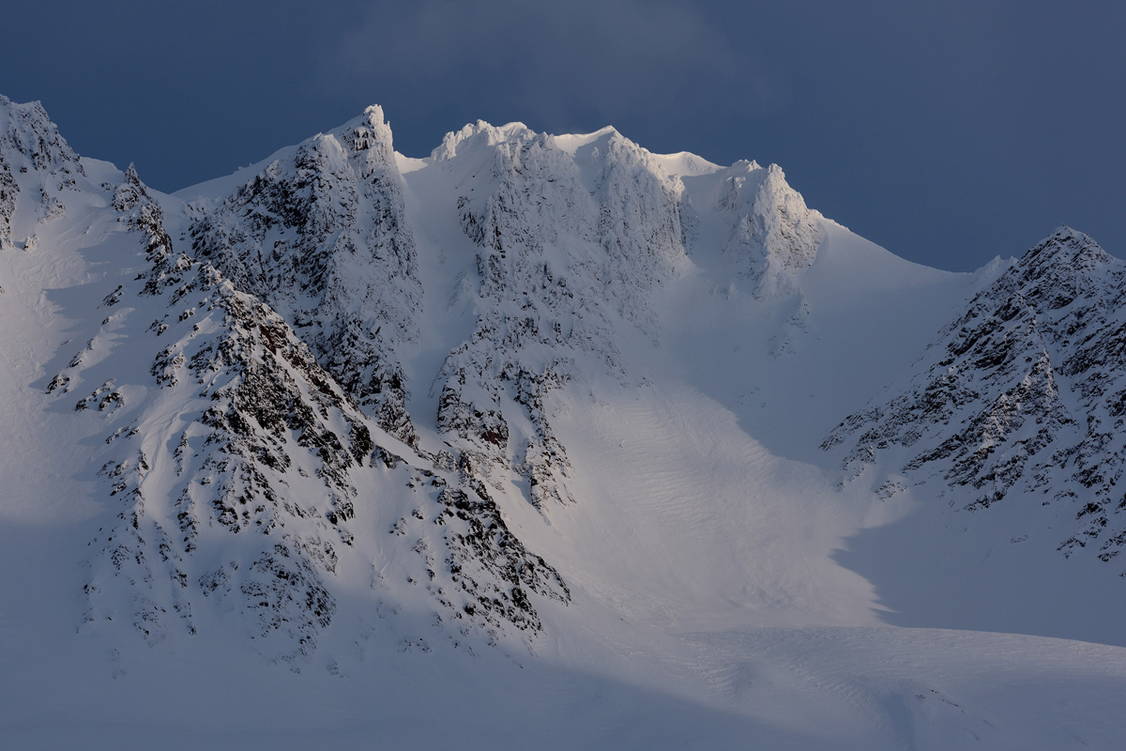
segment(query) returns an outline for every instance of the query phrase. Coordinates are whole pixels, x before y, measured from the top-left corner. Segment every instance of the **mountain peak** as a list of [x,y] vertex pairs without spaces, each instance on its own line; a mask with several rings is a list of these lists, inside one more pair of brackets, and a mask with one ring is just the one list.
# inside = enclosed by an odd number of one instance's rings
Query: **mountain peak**
[[500,126],[496,126],[484,120],[479,119],[474,123],[468,123],[458,130],[446,133],[441,144],[432,151],[431,157],[436,160],[443,160],[452,158],[457,155],[464,145],[472,143],[481,143],[485,145],[493,145],[516,138],[533,135],[533,131],[522,122],[510,122]]
[[[557,744],[730,747],[751,736],[770,747],[945,747],[975,736],[987,747],[1114,746],[1126,723],[1112,708],[1126,684],[1126,661],[1125,636],[1126,514],[1126,266],[1081,232],[1063,226],[1017,261],[997,262],[976,277],[916,267],[823,218],[768,160],[720,166],[688,152],[655,154],[612,128],[560,136],[479,120],[449,134],[430,160],[396,155],[384,109],[374,104],[229,176],[166,197],[128,168],[75,158],[40,104],[0,103],[0,436],[0,659],[12,689],[0,689],[0,720],[21,716],[13,747],[137,743],[167,737],[248,747],[347,745],[380,736],[396,747],[440,747],[452,736],[497,746],[506,737],[580,728]],[[1029,731],[1020,720],[1064,703],[1073,700]],[[625,728],[620,738],[599,738],[601,727]]]
[[63,168],[67,171],[83,173],[78,157],[63,137],[40,101],[17,103],[0,94],[0,153],[19,167],[29,167],[36,170],[46,169],[53,171]]
[[380,105],[375,104],[365,107],[362,113],[326,134],[333,137],[352,152],[369,152],[367,157],[377,162],[388,163],[393,159],[393,135],[389,124],[386,120],[383,109]]
[[1066,265],[1076,271],[1089,270],[1111,263],[1114,259],[1092,237],[1069,226],[1062,225],[1026,252],[1017,262],[1018,267],[1033,270],[1041,270],[1047,265]]
[[50,120],[40,100],[34,100],[27,102],[16,102],[4,95],[0,93],[0,124],[6,125],[8,119],[18,113],[27,113],[40,118]]
[[382,124],[385,122],[385,118],[384,111],[381,105],[375,104],[366,106],[362,115],[371,125]]

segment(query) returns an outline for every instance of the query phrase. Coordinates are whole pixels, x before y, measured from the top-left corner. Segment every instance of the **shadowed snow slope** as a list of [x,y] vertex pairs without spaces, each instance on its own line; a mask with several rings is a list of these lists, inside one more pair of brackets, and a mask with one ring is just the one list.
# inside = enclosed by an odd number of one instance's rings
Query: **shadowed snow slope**
[[1126,611],[1122,565],[1123,265],[1082,233],[1062,228],[1020,258],[960,275],[910,264],[808,208],[777,166],[745,161],[721,167],[692,154],[655,155],[611,129],[559,136],[478,121],[452,133],[425,159],[399,155],[380,107],[228,176],[166,196],[146,187],[138,173],[75,155],[39,105],[0,100],[0,563],[0,734],[15,748],[202,748],[502,747],[573,748],[1013,749],[1116,748],[1126,733]]

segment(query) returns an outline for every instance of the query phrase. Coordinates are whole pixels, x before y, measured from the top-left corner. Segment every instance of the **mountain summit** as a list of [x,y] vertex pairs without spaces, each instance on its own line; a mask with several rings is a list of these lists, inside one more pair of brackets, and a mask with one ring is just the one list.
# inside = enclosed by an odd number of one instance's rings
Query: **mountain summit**
[[238,736],[249,747],[510,745],[519,736],[540,746],[846,748],[1052,747],[1109,747],[1126,732],[1116,703],[1126,689],[1123,466],[1126,461],[1126,266],[1081,232],[1063,227],[1018,258],[961,275],[908,263],[809,208],[778,166],[746,160],[722,167],[690,153],[654,154],[612,128],[561,136],[479,121],[448,134],[427,158],[400,155],[381,107],[218,179],[168,195],[146,186],[140,173],[75,154],[41,106],[0,99],[0,536],[0,643],[0,728],[21,747],[97,742],[204,745]]

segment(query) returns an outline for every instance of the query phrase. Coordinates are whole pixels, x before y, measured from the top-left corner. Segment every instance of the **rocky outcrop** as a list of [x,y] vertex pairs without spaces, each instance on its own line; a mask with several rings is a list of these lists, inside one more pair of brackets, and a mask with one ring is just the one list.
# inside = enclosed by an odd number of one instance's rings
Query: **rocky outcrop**
[[[459,643],[482,637],[495,641],[509,631],[531,641],[543,626],[537,608],[545,599],[568,603],[569,589],[555,570],[509,532],[496,504],[465,466],[437,474],[418,456],[399,458],[377,443],[381,432],[283,319],[254,296],[240,290],[216,268],[175,250],[159,206],[131,168],[111,197],[122,233],[136,243],[142,257],[132,260],[141,271],[116,284],[102,301],[100,331],[50,381],[48,391],[58,402],[71,402],[77,419],[97,422],[105,436],[99,473],[113,515],[91,542],[85,627],[110,628],[124,622],[153,644],[198,633],[201,612],[230,612],[263,654],[298,667],[314,652],[343,609],[363,620],[358,604],[341,605],[339,575],[373,567],[371,534],[402,499],[376,497],[371,488],[408,488],[416,512],[399,521],[403,546],[419,555],[397,575],[423,588],[418,597],[446,615],[436,627]],[[128,357],[105,357],[115,342],[128,341]],[[372,606],[387,594],[373,581]]]
[[787,184],[782,169],[773,163],[764,169],[756,163],[743,161],[727,168],[718,202],[718,209],[729,223],[730,228],[723,252],[736,259],[741,272],[749,278],[757,295],[771,295],[792,291],[796,275],[813,265],[824,237],[823,218],[818,212],[808,209],[801,195]]
[[[267,651],[290,659],[315,649],[318,633],[331,623],[336,604],[328,581],[336,571],[339,547],[351,545],[357,492],[351,474],[367,463],[373,444],[363,417],[279,316],[250,295],[239,291],[214,268],[174,252],[159,209],[131,169],[114,194],[113,204],[129,231],[141,240],[149,271],[116,292],[109,308],[136,308],[120,316],[110,315],[99,336],[120,336],[127,330],[137,353],[152,352],[147,378],[111,363],[76,363],[55,377],[72,393],[112,372],[107,384],[121,386],[103,395],[105,384],[76,406],[105,413],[108,450],[124,458],[106,463],[101,470],[119,507],[114,523],[100,531],[86,589],[90,604],[88,621],[127,620],[153,642],[165,638],[178,621],[189,634],[196,630],[191,611],[205,598],[231,600],[230,607],[245,613],[253,636],[272,645]],[[163,404],[176,408],[163,425],[153,425],[152,415]],[[224,535],[247,537],[243,545],[223,544]],[[139,310],[161,311],[151,322],[140,319]]]
[[[551,390],[607,373],[625,380],[615,334],[623,325],[652,340],[658,335],[649,299],[653,291],[690,268],[691,225],[699,218],[682,174],[610,127],[583,137],[559,137],[534,132],[519,122],[497,127],[481,121],[448,134],[424,167],[441,172],[456,198],[448,208],[476,250],[475,324],[469,337],[449,350],[439,373],[406,373],[403,354],[418,338],[422,296],[412,232],[405,219],[403,184],[382,110],[372,107],[358,119],[278,153],[224,199],[198,202],[189,230],[193,255],[216,265],[238,287],[270,303],[310,347],[320,363],[382,427],[418,449],[416,424],[432,423],[456,453],[464,452],[484,480],[496,486],[513,472],[523,476],[533,505],[574,500],[567,483],[572,464],[551,423]],[[780,169],[741,162],[725,170],[694,157],[697,168],[723,184],[713,206],[729,229],[725,250],[760,295],[791,294],[796,276],[812,264],[822,239],[822,221],[787,184]],[[406,397],[410,378],[437,389],[437,415],[407,414]],[[789,329],[801,330],[806,307],[797,299]],[[441,451],[433,458],[441,465],[455,459]]]
[[[574,500],[566,482],[572,465],[552,427],[546,399],[550,391],[591,371],[620,373],[620,358],[612,334],[612,321],[630,321],[644,335],[652,316],[645,294],[672,276],[685,261],[677,184],[656,168],[648,153],[609,128],[573,154],[560,148],[553,137],[513,124],[499,128],[480,122],[448,137],[432,157],[463,178],[457,207],[464,232],[479,249],[476,262],[481,303],[473,336],[448,355],[443,370],[438,426],[453,444],[468,452],[478,466],[512,468],[526,477],[533,505]],[[513,427],[530,424],[530,431]]]
[[413,239],[405,224],[401,180],[395,161],[390,130],[379,107],[370,107],[358,118],[326,134],[320,134],[269,161],[260,172],[216,205],[198,205],[189,230],[192,254],[221,270],[237,287],[266,301],[296,329],[322,365],[381,426],[411,445],[417,437],[405,405],[408,386],[400,359],[401,347],[417,338],[417,318],[422,294]]
[[1126,458],[1126,314],[1120,302],[1126,297],[1126,266],[1083,233],[1063,227],[1030,250],[970,301],[965,312],[943,330],[920,363],[919,374],[897,396],[846,418],[824,442],[823,449],[841,452],[846,481],[887,457],[908,476],[965,489],[972,494],[964,508],[983,511],[1017,491],[1041,496],[1045,505],[1069,507],[1074,532],[1058,543],[1065,554],[1091,547],[1105,562],[1117,559],[1126,540],[1126,500],[1121,484]]
[[78,157],[60,133],[39,102],[15,103],[0,94],[0,249],[17,246],[29,250],[35,243],[35,233],[20,237],[13,236],[18,193],[24,192],[30,205],[27,216],[35,221],[49,221],[62,215],[65,207],[58,197],[59,191],[74,190],[77,177],[84,176],[84,169]]

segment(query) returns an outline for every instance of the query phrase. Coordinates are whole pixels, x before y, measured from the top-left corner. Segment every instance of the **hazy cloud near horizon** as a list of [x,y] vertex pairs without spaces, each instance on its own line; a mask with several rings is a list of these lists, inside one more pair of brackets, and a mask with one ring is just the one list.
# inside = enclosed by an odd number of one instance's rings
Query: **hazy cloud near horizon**
[[5,11],[9,35],[0,51],[0,92],[17,99],[42,99],[76,149],[123,164],[135,160],[145,180],[166,191],[222,174],[346,119],[371,102],[384,104],[401,152],[425,155],[445,133],[471,120],[520,121],[550,132],[589,131],[608,123],[654,151],[690,150],[724,164],[743,157],[781,164],[811,205],[906,258],[946,268],[972,269],[997,254],[1014,255],[1061,223],[1089,231],[1112,252],[1126,255],[1126,223],[1118,177],[1125,171],[1126,81],[1126,5],[1106,1],[1063,4],[1047,0],[837,1],[575,0],[569,3],[360,0],[166,4],[120,0],[110,3],[21,4]]

